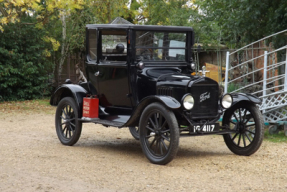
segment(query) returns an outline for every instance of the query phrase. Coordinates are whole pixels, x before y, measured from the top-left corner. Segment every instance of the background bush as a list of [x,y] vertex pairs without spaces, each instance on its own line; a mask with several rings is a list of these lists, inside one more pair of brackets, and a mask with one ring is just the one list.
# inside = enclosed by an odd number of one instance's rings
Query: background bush
[[0,31],[0,101],[25,100],[33,99],[42,97],[47,94],[49,94],[49,84],[48,80],[52,65],[51,63],[44,54],[47,47],[45,42],[43,41],[44,33],[42,30],[38,30],[34,25],[23,24],[23,22],[27,23],[32,22],[33,18],[29,17],[24,19],[19,23],[13,24],[11,23],[7,25],[2,33]]

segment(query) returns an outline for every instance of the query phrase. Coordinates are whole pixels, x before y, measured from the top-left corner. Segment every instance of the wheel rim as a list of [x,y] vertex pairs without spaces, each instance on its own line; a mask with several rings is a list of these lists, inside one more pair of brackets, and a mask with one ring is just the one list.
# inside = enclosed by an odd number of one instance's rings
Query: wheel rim
[[144,137],[145,144],[151,154],[156,157],[161,157],[165,156],[168,152],[170,148],[170,128],[169,128],[167,120],[165,118],[161,113],[157,112],[152,112],[148,117],[148,119],[145,126]]
[[60,117],[60,135],[66,140],[70,140],[73,136],[75,132],[76,126],[75,117],[75,113],[73,108],[68,104],[62,108],[62,111]]
[[256,134],[256,124],[253,116],[251,112],[251,111],[245,108],[237,108],[232,114],[230,119],[229,120],[230,129],[234,131],[234,133],[229,135],[231,139],[235,145],[242,148],[247,147],[253,142]]

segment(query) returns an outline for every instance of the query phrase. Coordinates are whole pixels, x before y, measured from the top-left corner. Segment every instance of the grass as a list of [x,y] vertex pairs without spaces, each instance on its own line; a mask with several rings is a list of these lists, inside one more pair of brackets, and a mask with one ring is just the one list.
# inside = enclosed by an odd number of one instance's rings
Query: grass
[[39,103],[41,105],[50,106],[50,102],[49,104],[50,100],[51,99],[44,99],[40,100],[34,100],[34,101]]
[[20,112],[35,112],[37,113],[42,112],[49,113],[53,113],[55,112],[55,108],[49,105],[49,98],[44,98],[46,99],[29,100],[25,101],[20,101],[4,102],[0,103],[0,112],[4,114],[15,113]]
[[269,132],[269,131],[267,128],[264,133],[264,139],[271,142],[278,143],[283,142],[287,142],[287,135],[286,137],[284,131],[279,131],[279,133],[278,134],[274,134],[270,135]]

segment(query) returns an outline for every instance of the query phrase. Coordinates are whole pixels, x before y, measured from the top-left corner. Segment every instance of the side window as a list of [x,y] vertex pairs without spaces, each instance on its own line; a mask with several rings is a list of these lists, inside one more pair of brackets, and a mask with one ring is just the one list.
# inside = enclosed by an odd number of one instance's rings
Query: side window
[[92,60],[96,60],[97,58],[97,30],[89,30],[89,40],[88,38],[89,44],[89,55]]
[[110,31],[104,30],[102,32],[102,55],[101,60],[104,61],[126,61],[127,51],[127,42],[126,38],[127,34],[125,30]]
[[164,32],[142,31],[137,31],[136,34],[136,56],[138,59],[145,60],[154,60],[175,61],[185,61],[186,45],[186,33],[176,33]]

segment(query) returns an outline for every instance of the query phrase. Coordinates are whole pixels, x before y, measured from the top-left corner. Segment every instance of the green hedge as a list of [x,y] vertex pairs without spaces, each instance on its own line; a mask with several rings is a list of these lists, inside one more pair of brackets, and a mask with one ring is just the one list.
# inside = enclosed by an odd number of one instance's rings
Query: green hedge
[[[3,33],[0,32],[0,101],[23,100],[27,100],[39,98],[49,93],[49,88],[48,75],[51,70],[51,64],[47,58],[43,53],[47,46],[43,40],[44,34],[43,30],[36,29],[34,25],[26,25],[22,23],[15,24],[10,24],[5,27]],[[27,18],[25,22],[31,22],[32,18]]]

